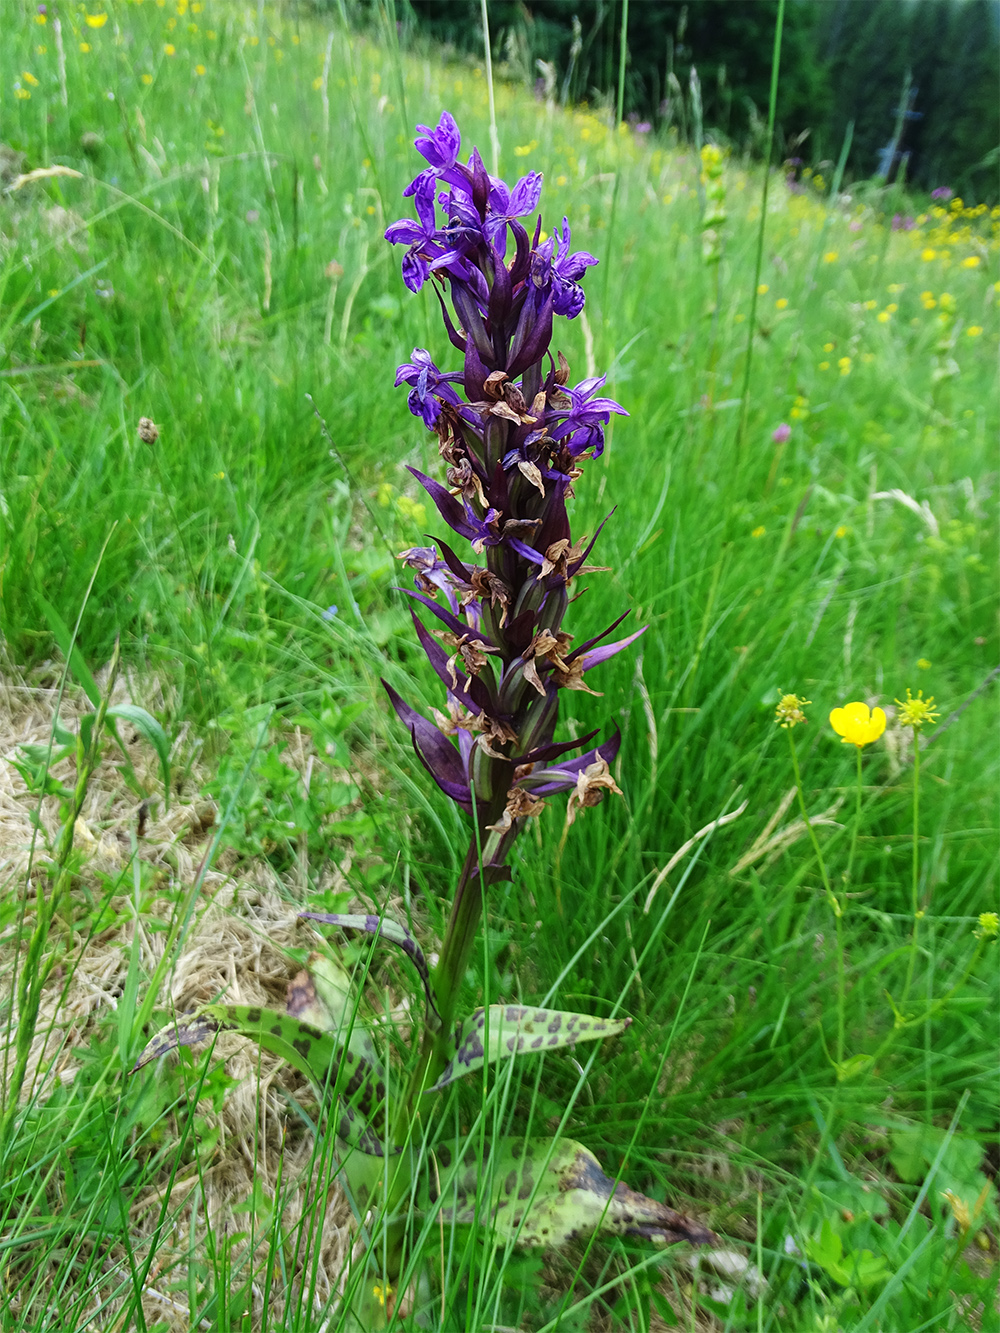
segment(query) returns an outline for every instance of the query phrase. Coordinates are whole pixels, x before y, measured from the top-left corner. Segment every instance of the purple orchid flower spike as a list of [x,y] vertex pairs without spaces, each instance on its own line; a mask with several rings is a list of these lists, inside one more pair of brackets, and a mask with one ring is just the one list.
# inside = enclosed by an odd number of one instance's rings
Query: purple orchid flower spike
[[[621,617],[594,637],[577,642],[561,625],[598,534],[574,543],[566,503],[585,458],[600,455],[611,416],[628,414],[619,403],[601,394],[603,374],[569,387],[570,367],[552,345],[557,319],[578,316],[584,304],[582,282],[597,259],[585,250],[573,251],[568,219],[543,243],[541,214],[530,234],[523,221],[540,208],[542,176],[532,171],[511,186],[488,175],[477,149],[460,163],[461,135],[446,111],[434,129],[420,125],[415,145],[428,165],[404,192],[413,199],[416,218],[391,224],[386,239],[407,246],[403,280],[416,291],[433,275],[448,343],[464,356],[460,367],[440,369],[427,349],[419,349],[398,370],[395,383],[408,385],[408,407],[434,432],[445,475],[441,480],[410,466],[446,525],[471,545],[471,554],[458,554],[434,533],[435,544],[403,551],[402,558],[415,575],[413,630],[433,672],[446,691],[448,713],[434,712],[435,726],[390,690],[389,697],[435,783],[474,820],[473,838],[456,895],[439,967],[451,977],[463,975],[485,887],[507,873],[504,864],[514,837],[554,793],[570,792],[569,818],[618,788],[608,768],[618,754],[617,736],[573,759],[565,757],[594,739],[555,740],[560,701],[566,690],[596,693],[583,678],[633,643],[642,630],[608,643]],[[506,261],[511,235],[515,254]]]

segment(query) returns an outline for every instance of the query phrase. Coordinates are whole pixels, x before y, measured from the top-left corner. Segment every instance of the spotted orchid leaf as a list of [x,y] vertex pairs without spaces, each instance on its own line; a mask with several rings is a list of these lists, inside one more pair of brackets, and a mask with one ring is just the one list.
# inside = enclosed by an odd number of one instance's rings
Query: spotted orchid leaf
[[371,1035],[357,1015],[357,994],[349,974],[335,958],[313,952],[307,960],[306,968],[289,981],[286,1000],[286,1012],[293,1017],[322,1030],[333,1034],[354,1053],[374,1066],[379,1060]]
[[512,1243],[524,1246],[556,1248],[599,1231],[643,1239],[663,1246],[685,1241],[695,1244],[714,1243],[717,1238],[703,1225],[609,1178],[589,1149],[572,1140],[502,1138],[489,1145],[483,1157],[476,1139],[437,1144],[433,1149],[433,1167],[423,1172],[417,1194],[417,1206],[425,1215],[433,1209],[447,1222],[486,1227],[495,1246]]
[[370,1155],[382,1155],[387,1091],[378,1067],[344,1045],[335,1034],[286,1013],[255,1006],[214,1004],[161,1030],[140,1054],[132,1073],[179,1046],[197,1046],[211,1040],[218,1032],[235,1032],[250,1039],[302,1072],[313,1084],[322,1099],[328,1099],[332,1093],[338,1100],[336,1131],[339,1138]]
[[423,952],[413,935],[402,925],[386,917],[371,914],[365,915],[352,915],[306,912],[299,915],[303,918],[337,926],[345,930],[356,930],[386,939],[400,947],[410,960],[418,974],[422,983],[429,1011],[437,1021],[440,1028],[440,1019],[430,980],[429,971]]
[[569,1012],[508,1005],[493,1005],[488,1012],[480,1007],[459,1028],[455,1043],[455,1053],[436,1083],[428,1091],[435,1092],[490,1063],[516,1056],[575,1046],[578,1042],[595,1040],[618,1035],[630,1025],[632,1019],[608,1020]]

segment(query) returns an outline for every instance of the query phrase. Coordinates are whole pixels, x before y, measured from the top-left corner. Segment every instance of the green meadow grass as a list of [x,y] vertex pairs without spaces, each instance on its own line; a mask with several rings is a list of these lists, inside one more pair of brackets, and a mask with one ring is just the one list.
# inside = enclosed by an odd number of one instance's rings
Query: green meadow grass
[[[998,910],[996,684],[975,694],[1000,660],[996,608],[998,249],[996,218],[945,205],[906,233],[886,225],[900,200],[872,187],[832,207],[808,178],[798,194],[772,179],[759,284],[755,275],[762,174],[734,155],[725,164],[727,219],[718,271],[702,262],[697,155],[611,129],[594,110],[559,111],[498,85],[501,172],[545,171],[544,224],[570,216],[575,244],[602,259],[588,275],[586,316],[558,333],[576,379],[608,370],[608,391],[630,411],[577,485],[573,528],[589,533],[613,509],[597,550],[601,565],[569,626],[582,640],[628,608],[647,635],[598,674],[602,699],[568,697],[563,727],[620,726],[622,798],[564,827],[558,802],[520,840],[512,884],[497,887],[467,1000],[516,997],[635,1018],[625,1037],[586,1060],[520,1064],[452,1108],[457,1132],[567,1132],[637,1188],[697,1213],[759,1266],[768,1283],[718,1301],[678,1258],[615,1242],[550,1259],[488,1253],[475,1238],[428,1231],[416,1246],[431,1276],[421,1328],[619,1328],[831,1329],[995,1328],[996,1203],[988,1195],[978,1243],[965,1250],[945,1189],[970,1205],[997,1168],[997,947],[973,938],[979,914]],[[391,379],[416,345],[449,362],[434,301],[407,293],[383,232],[418,164],[411,129],[451,108],[469,146],[490,144],[484,70],[397,50],[393,25],[363,34],[294,10],[147,2],[59,14],[8,7],[0,63],[4,142],[26,159],[6,159],[2,200],[0,618],[8,674],[36,684],[58,678],[58,619],[72,626],[92,671],[108,662],[116,637],[134,678],[161,682],[166,730],[187,736],[174,768],[201,751],[231,850],[271,861],[291,903],[327,904],[324,863],[351,864],[349,890],[376,903],[396,894],[433,948],[464,848],[462,819],[436,797],[382,701],[380,674],[423,704],[440,703],[395,586],[394,553],[440,528],[403,466],[433,467],[436,455]],[[309,1218],[288,1235],[273,1200],[252,1198],[240,1225],[269,1236],[258,1272],[235,1260],[223,1227],[196,1243],[159,1324],[139,1300],[166,1227],[135,1229],[128,1210],[139,1191],[210,1167],[213,1143],[197,1105],[227,1092],[217,1061],[191,1061],[183,1082],[121,1081],[145,1035],[108,1006],[92,1023],[78,1077],[17,1121],[0,1198],[0,1329],[337,1328],[335,1295],[316,1290],[271,1321],[267,1302],[312,1244]],[[825,723],[830,709],[854,698],[889,706],[909,688],[933,695],[943,718],[921,762],[917,950],[912,949],[912,765],[895,729],[864,753],[861,819],[854,829],[854,756]],[[769,826],[794,777],[773,707],[784,690],[814,701],[797,736],[805,800],[819,833],[833,885],[851,896],[838,930],[805,836],[745,863],[747,852],[796,820],[794,804]],[[81,946],[149,900],[150,886],[131,868],[94,903],[74,891]],[[338,762],[301,798],[277,752],[298,727]],[[1,908],[6,991],[25,932],[24,883],[6,874]],[[846,1057],[878,1056],[838,1081],[832,1066],[841,973]],[[165,1015],[164,978],[133,968],[132,998]],[[659,873],[689,838],[747,802],[740,816],[700,838],[664,879]],[[180,938],[197,906],[187,883],[171,885]],[[894,1032],[890,1000],[907,990],[920,1023]],[[10,186],[18,173],[58,165],[76,172]],[[316,1178],[333,1180],[328,1146],[315,1138]],[[142,416],[160,427],[152,446],[136,436]],[[251,1322],[251,1276],[265,1315]],[[741,397],[754,321],[748,401]]]

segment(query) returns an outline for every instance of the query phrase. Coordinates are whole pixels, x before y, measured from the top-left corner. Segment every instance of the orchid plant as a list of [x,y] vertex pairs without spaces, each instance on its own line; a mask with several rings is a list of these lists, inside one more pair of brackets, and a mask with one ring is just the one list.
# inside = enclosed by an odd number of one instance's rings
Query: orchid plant
[[601,455],[611,415],[628,413],[602,391],[605,375],[572,384],[564,355],[550,351],[556,317],[577,318],[585,304],[581,281],[596,258],[573,248],[568,220],[544,240],[538,208],[543,177],[532,171],[511,187],[487,173],[477,149],[460,162],[461,135],[452,115],[444,111],[436,127],[419,126],[415,147],[428,164],[404,191],[417,215],[389,225],[385,239],[404,247],[402,279],[413,293],[430,284],[462,369],[444,371],[419,347],[397,371],[396,386],[408,386],[408,407],[436,437],[447,485],[411,467],[447,527],[472,549],[462,555],[445,539],[400,554],[414,578],[411,610],[415,634],[446,694],[429,720],[382,682],[418,757],[444,795],[465,813],[471,836],[434,971],[408,929],[384,916],[305,913],[311,920],[399,946],[420,977],[425,998],[423,1030],[402,1077],[376,1048],[358,987],[336,957],[315,955],[291,988],[287,1013],[217,1004],[153,1039],[140,1064],[176,1045],[195,1043],[223,1028],[243,1032],[305,1071],[337,1109],[333,1119],[342,1174],[360,1223],[381,1207],[389,1240],[379,1248],[391,1283],[405,1270],[408,1225],[428,1212],[485,1228],[494,1243],[556,1245],[599,1228],[663,1243],[712,1240],[706,1228],[608,1178],[588,1150],[569,1140],[500,1140],[469,1155],[461,1143],[438,1140],[435,1101],[454,1082],[502,1060],[617,1035],[630,1023],[515,1004],[497,1004],[460,1016],[460,992],[490,887],[511,876],[507,858],[518,835],[556,793],[569,792],[567,820],[619,789],[611,771],[621,738],[555,741],[561,691],[587,691],[589,672],[630,645],[643,631],[607,642],[627,614],[579,646],[562,625],[597,538],[573,540],[566,505],[586,460]]

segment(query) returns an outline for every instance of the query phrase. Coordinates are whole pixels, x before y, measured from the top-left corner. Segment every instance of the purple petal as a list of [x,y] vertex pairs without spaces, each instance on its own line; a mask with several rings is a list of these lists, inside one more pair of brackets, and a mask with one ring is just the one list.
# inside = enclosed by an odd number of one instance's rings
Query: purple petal
[[520,217],[535,211],[540,199],[543,180],[542,173],[532,171],[525,177],[520,179],[515,186],[510,198],[510,207],[506,210],[509,215]]

